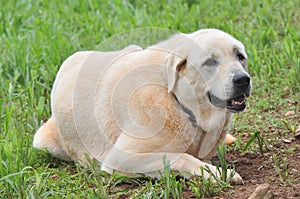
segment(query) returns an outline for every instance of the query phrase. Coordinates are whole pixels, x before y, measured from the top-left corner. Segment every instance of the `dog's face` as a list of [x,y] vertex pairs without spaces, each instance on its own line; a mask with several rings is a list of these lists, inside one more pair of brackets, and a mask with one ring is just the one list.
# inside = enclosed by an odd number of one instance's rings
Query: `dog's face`
[[184,35],[185,39],[184,44],[178,47],[176,52],[179,56],[172,62],[177,66],[174,69],[175,73],[173,78],[169,76],[169,84],[168,82],[169,91],[173,91],[176,96],[179,95],[182,99],[182,103],[188,106],[189,102],[183,96],[188,94],[183,90],[187,87],[182,79],[189,82],[197,96],[200,106],[209,106],[216,109],[225,109],[231,112],[239,112],[244,110],[246,106],[246,97],[250,96],[251,88],[251,80],[249,75],[247,72],[247,56],[243,44],[226,33],[218,30],[210,29],[200,31],[188,35]]

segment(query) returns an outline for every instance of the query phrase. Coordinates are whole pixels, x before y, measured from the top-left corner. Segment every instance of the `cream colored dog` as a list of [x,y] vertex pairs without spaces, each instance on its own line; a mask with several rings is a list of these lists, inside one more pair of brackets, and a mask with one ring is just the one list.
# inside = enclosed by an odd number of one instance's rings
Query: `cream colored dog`
[[[37,132],[34,137],[33,146],[40,149],[46,149],[54,156],[63,160],[87,163],[87,155],[97,161],[102,170],[109,172],[115,170],[120,173],[131,175],[140,173],[154,177],[159,176],[157,171],[163,169],[163,155],[169,161],[172,169],[183,173],[184,176],[195,175],[201,176],[200,167],[206,167],[218,176],[217,168],[208,162],[216,153],[216,145],[230,143],[235,139],[228,134],[232,113],[243,111],[246,106],[246,97],[250,95],[251,87],[251,79],[247,72],[247,57],[243,44],[226,33],[215,29],[205,29],[189,34],[178,34],[165,41],[144,49],[138,46],[130,46],[120,51],[112,52],[98,52],[92,51],[75,53],[64,62],[57,75],[51,95],[52,117]],[[242,183],[242,178],[236,172],[232,179],[235,183]],[[210,178],[209,172],[205,172],[203,177]]]

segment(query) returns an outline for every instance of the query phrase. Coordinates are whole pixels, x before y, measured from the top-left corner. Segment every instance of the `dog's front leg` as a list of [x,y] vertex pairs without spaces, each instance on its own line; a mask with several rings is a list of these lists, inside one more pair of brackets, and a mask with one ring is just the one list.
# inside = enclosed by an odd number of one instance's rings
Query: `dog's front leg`
[[[175,161],[173,165],[171,165],[172,169],[178,171],[183,172],[181,171],[186,171],[191,174],[204,177],[206,179],[210,178],[212,181],[216,181],[215,177],[221,179],[222,172],[221,174],[221,169],[217,169],[217,167],[211,164],[202,161],[188,154],[183,153],[177,161]],[[243,184],[243,182],[242,178],[238,173],[234,173],[233,178],[232,176],[231,182],[235,184]],[[233,171],[234,170],[228,169],[227,170],[227,176],[230,176]],[[191,175],[187,174],[183,176],[186,178],[191,177],[189,176]],[[203,170],[200,170],[202,166]],[[212,174],[215,176],[213,178]]]
[[[113,170],[128,175],[135,175],[139,173],[153,177],[159,178],[160,176],[158,171],[163,171],[165,165],[163,163],[163,158],[165,155],[170,164],[171,169],[175,171],[180,172],[183,177],[188,178],[193,175],[200,176],[204,177],[206,179],[211,178],[211,174],[206,170],[209,169],[216,177],[220,178],[220,174],[215,166],[204,162],[196,158],[191,155],[184,153],[165,153],[161,152],[145,153],[134,153],[118,149],[119,148],[113,148],[107,156],[102,162],[102,170],[112,173]],[[243,181],[239,174],[235,173],[235,174],[231,180],[235,183],[241,184]],[[206,168],[202,173],[200,167]],[[231,171],[227,169],[227,174],[229,175]],[[213,181],[216,180],[212,178]]]

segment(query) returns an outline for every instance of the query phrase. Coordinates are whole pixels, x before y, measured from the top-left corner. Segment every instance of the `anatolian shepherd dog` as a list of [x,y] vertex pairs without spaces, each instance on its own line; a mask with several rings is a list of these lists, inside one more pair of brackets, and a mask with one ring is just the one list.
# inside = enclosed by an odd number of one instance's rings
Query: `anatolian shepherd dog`
[[[220,144],[232,143],[234,137],[227,133],[229,129],[233,113],[244,111],[246,104],[246,99],[251,93],[251,80],[247,70],[247,57],[243,44],[225,32],[214,29],[203,29],[190,34],[177,34],[164,41],[144,49],[136,45],[132,45],[120,51],[106,52],[87,51],[75,53],[64,62],[58,73],[52,90],[51,99],[52,117],[38,130],[34,137],[33,146],[39,149],[47,150],[54,156],[63,160],[80,162],[84,164],[88,162],[89,157],[96,161],[101,169],[108,172],[114,171],[128,175],[142,174],[154,177],[159,177],[159,171],[164,170],[163,157],[169,161],[171,169],[180,172],[185,178],[193,175],[202,176],[200,167],[205,167],[218,176],[217,168],[209,162],[216,153],[216,147]],[[231,181],[242,184],[242,177],[236,172]],[[209,178],[210,172],[205,171],[202,177]]]

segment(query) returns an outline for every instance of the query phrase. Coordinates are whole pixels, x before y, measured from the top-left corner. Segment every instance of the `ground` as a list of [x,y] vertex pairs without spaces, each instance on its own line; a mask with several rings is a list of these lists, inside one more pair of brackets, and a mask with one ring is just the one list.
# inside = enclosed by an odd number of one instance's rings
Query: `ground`
[[[271,184],[271,189],[276,197],[274,198],[299,198],[300,196],[300,141],[299,137],[296,138],[293,133],[282,133],[283,129],[277,128],[273,125],[269,124],[264,128],[264,140],[266,140],[265,146],[262,153],[251,152],[246,154],[244,153],[238,153],[235,151],[231,151],[228,153],[227,160],[235,165],[236,171],[244,178],[244,185],[240,186],[234,186],[234,193],[232,194],[232,190],[228,190],[221,194],[217,198],[248,198],[258,185],[265,183]],[[299,123],[299,116],[291,115],[286,117],[276,108],[271,117],[277,117],[283,120],[287,119],[294,124]],[[279,174],[275,169],[274,156],[276,156],[279,161],[278,165],[279,167]],[[280,138],[276,141],[274,141],[274,136]],[[247,138],[241,141],[243,142],[247,142]],[[241,137],[247,137],[247,134]],[[285,157],[286,161],[284,162]]]
[[[292,154],[288,156],[286,164],[289,169],[287,176],[285,177],[292,181],[288,183],[283,183],[278,180],[278,175],[274,169],[273,156],[272,158],[273,153],[267,152],[263,156],[256,154],[234,154],[228,156],[228,161],[233,161],[236,167],[236,171],[243,177],[244,181],[244,185],[237,186],[233,186],[233,190],[226,190],[215,198],[248,198],[254,191],[257,186],[264,183],[267,183],[271,185],[271,189],[276,197],[274,198],[284,198],[288,199],[293,198],[299,198],[300,180],[299,172],[300,168],[299,158],[299,154]],[[278,158],[282,158],[282,155],[278,154],[277,155]],[[298,152],[300,142],[297,141],[298,147]],[[286,148],[286,146],[283,146],[281,147]]]

